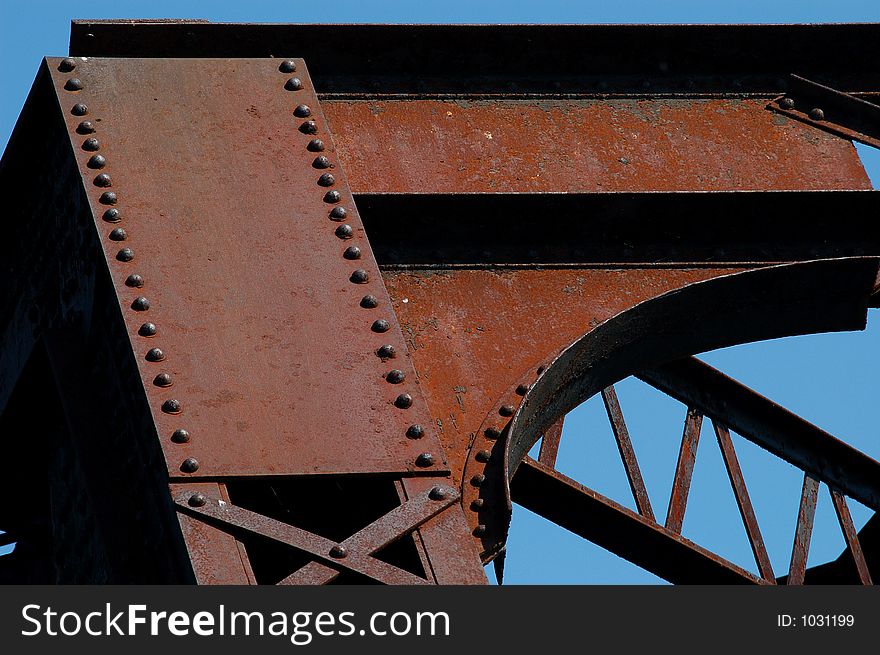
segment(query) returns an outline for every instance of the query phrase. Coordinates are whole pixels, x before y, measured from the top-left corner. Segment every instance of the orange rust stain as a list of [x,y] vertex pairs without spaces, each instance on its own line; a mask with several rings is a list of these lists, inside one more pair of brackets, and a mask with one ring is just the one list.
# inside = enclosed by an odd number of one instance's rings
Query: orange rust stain
[[871,189],[870,183],[851,142],[767,110],[765,99],[662,100],[602,100],[465,101],[419,100],[395,101],[326,101],[322,103],[342,163],[354,192],[568,192],[775,189]]
[[440,435],[454,476],[460,480],[471,439],[500,396],[517,381],[599,323],[644,300],[698,281],[743,269],[719,269],[527,270],[507,271],[471,270],[441,271],[386,271],[382,273],[411,353],[432,417],[440,427]]

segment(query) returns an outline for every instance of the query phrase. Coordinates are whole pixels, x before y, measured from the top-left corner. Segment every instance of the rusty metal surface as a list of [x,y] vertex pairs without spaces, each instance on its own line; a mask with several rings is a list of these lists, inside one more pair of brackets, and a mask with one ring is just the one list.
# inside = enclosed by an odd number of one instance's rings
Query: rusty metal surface
[[697,359],[687,358],[638,373],[641,379],[682,402],[697,408],[709,416],[719,420],[746,438],[784,460],[837,488],[875,510],[880,509],[880,463],[814,425]]
[[[593,326],[640,301],[734,269],[723,268],[682,270],[537,270],[383,271],[383,276],[413,358],[424,393],[455,478],[460,480],[472,438],[489,414],[494,414],[492,426],[500,429],[510,419],[497,413],[503,405],[520,401],[515,391],[519,383],[532,383],[539,365]],[[471,460],[480,470],[485,465],[474,460],[477,451],[493,447],[478,434]]]
[[554,470],[526,457],[512,482],[512,493],[516,502],[591,541],[673,583],[688,584],[767,584],[764,580],[695,544],[680,535],[576,482]]
[[813,527],[818,493],[819,481],[812,477],[807,473],[804,477],[801,497],[787,582],[788,585],[802,585],[804,581]]
[[859,580],[863,585],[873,585],[872,579],[862,547],[849,510],[845,496],[835,489],[830,488],[834,508],[848,549],[858,574]]
[[413,100],[325,101],[323,105],[354,193],[406,193],[692,191],[791,189],[871,189],[871,185],[850,142],[765,110],[766,99],[510,100]]
[[[284,87],[291,75],[279,71],[279,60],[87,60],[76,64],[82,91],[65,90],[71,75],[57,71],[58,60],[49,61],[99,230],[170,471],[177,477],[444,470],[443,454],[424,407],[406,349],[302,60],[296,66],[303,89],[291,92]],[[106,166],[98,173],[86,136],[76,133],[82,118],[70,113],[75,103],[86,103]],[[327,187],[308,145],[313,138],[323,139],[335,180]],[[410,409],[399,409],[393,402],[403,392],[415,398]],[[407,438],[407,430],[414,424],[425,426],[422,439]],[[122,222],[113,225],[102,218],[109,209],[118,209]],[[345,207],[347,222],[329,220],[334,207]],[[186,444],[170,440],[178,428],[192,435]],[[394,346],[394,358],[376,355],[383,344]],[[157,325],[155,336],[144,336],[144,322]],[[310,117],[294,115],[297,105],[308,105]],[[432,453],[432,464],[415,462],[421,453]],[[143,286],[131,287],[132,273],[143,277]],[[174,385],[166,388],[158,376],[168,373]],[[324,194],[339,191],[340,201],[328,202]],[[116,205],[108,205],[104,192],[116,193]],[[369,277],[363,284],[353,281],[359,270]],[[302,133],[309,119],[317,134]],[[376,299],[374,308],[361,299],[368,295]],[[358,247],[357,260],[346,248]],[[349,224],[351,236],[339,232]]]
[[870,101],[809,80],[797,75],[790,75],[787,93],[768,105],[774,111],[830,133],[875,147],[880,147],[880,106]]
[[717,421],[713,421],[713,426],[735,497],[759,571],[762,577],[770,583],[775,583],[775,577],[772,567],[755,514],[729,431],[726,426]]
[[624,419],[616,392],[613,385],[601,391],[603,401],[626,473],[628,482],[640,514],[651,520],[656,520],[650,502],[650,501],[627,428]]
[[665,522],[665,527],[675,533],[681,533],[692,479],[703,418],[701,414],[689,408],[687,413],[668,507]]

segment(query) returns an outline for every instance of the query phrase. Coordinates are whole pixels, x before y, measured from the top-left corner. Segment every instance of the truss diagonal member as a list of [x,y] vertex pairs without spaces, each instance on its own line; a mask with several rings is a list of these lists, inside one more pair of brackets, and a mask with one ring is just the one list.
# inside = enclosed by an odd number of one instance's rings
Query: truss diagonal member
[[[339,544],[349,552],[356,552],[372,555],[391,543],[408,534],[444,510],[458,500],[459,493],[450,487],[439,486],[413,497],[354,534]],[[339,575],[339,571],[318,561],[312,561],[277,583],[281,585],[327,584]]]
[[640,513],[651,520],[655,519],[651,504],[619,403],[617,395],[613,385],[603,390],[601,394],[611,425],[632,493]]
[[[232,531],[244,532],[269,538],[310,554],[327,567],[347,569],[387,584],[403,585],[426,584],[426,580],[403,570],[374,558],[369,553],[355,547],[363,545],[357,534],[350,539],[355,546],[349,547],[304,530],[226,502],[204,496],[194,499],[192,491],[181,491],[175,497],[175,503],[179,510]],[[458,492],[452,488],[442,487],[443,493],[426,492],[414,497],[361,531],[365,539],[376,539],[380,534],[387,544],[408,531],[407,526],[416,520],[416,527],[458,500]],[[379,522],[379,527],[372,527]]]
[[687,413],[677,465],[665,523],[665,527],[675,533],[681,533],[693,472],[703,416],[698,412],[689,408]]
[[640,373],[636,376],[665,393],[715,419],[775,455],[875,510],[880,510],[880,463],[856,449],[700,360],[689,356]]
[[845,496],[835,489],[830,488],[831,495],[840,526],[846,542],[848,550],[854,562],[861,584],[868,585],[873,584],[864,553],[847,504]]
[[514,501],[578,535],[668,581],[677,584],[768,584],[764,580],[701,547],[678,534],[601,495],[554,470],[526,457],[512,480],[511,489]]
[[724,425],[717,421],[713,421],[713,425],[722,454],[728,475],[747,534],[751,548],[762,577],[770,583],[775,585],[775,577],[750,498],[729,431]]
[[811,540],[818,493],[819,481],[805,473],[802,491],[787,584],[792,585],[803,585],[805,577],[809,549]]
[[562,434],[565,417],[564,414],[544,432],[541,442],[538,461],[547,466],[554,467],[556,462],[557,456]]

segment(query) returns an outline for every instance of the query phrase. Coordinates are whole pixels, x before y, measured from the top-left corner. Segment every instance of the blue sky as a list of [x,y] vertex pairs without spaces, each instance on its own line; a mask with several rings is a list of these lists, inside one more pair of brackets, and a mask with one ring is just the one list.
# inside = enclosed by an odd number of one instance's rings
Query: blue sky
[[[682,23],[724,23],[880,22],[880,3],[874,1],[764,1],[566,2],[559,0],[523,3],[449,0],[437,3],[334,0],[326,3],[254,2],[117,2],[79,6],[74,3],[0,0],[0,79],[4,80],[0,110],[0,146],[5,147],[42,56],[66,54],[71,18],[204,18],[214,21],[299,22]],[[880,459],[874,389],[880,362],[880,321],[872,309],[866,332],[801,337],[741,346],[705,354],[705,360],[873,456]],[[512,525],[506,572],[507,583],[656,583],[658,579],[518,507]],[[656,514],[661,520],[665,514],[686,408],[635,380],[626,380],[617,389]],[[703,430],[684,530],[684,535],[750,569],[755,567],[709,424]],[[735,435],[735,443],[775,571],[779,575],[787,571],[802,476],[799,472]],[[634,506],[601,402],[593,398],[569,415],[560,453],[560,470],[620,502]],[[811,565],[836,557],[844,547],[826,488],[821,490],[810,560]],[[875,186],[880,182],[880,158],[876,150],[858,149]],[[866,521],[871,512],[850,502],[858,527]]]

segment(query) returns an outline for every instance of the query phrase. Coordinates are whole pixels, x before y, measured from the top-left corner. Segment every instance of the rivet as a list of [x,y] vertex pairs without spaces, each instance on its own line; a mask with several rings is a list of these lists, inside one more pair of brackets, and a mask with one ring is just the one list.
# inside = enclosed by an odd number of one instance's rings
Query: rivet
[[329,203],[335,203],[340,202],[341,198],[340,192],[335,190],[329,190],[324,196],[324,202]]
[[310,107],[304,104],[299,104],[294,110],[294,116],[301,118],[306,118],[311,116],[311,111]]
[[540,375],[544,372],[545,368],[544,366],[539,366],[536,372],[538,374],[536,375]]
[[448,487],[436,486],[430,490],[429,494],[429,498],[433,500],[444,500],[450,497],[451,491]]
[[335,177],[330,173],[324,173],[319,177],[318,181],[318,185],[326,187],[333,186],[336,182]]
[[820,108],[812,108],[809,113],[809,118],[816,121],[821,121],[825,119],[824,111]]
[[94,169],[100,169],[106,167],[106,159],[103,155],[98,154],[91,156],[87,163],[87,167]]
[[487,438],[491,440],[497,440],[500,436],[500,431],[494,427],[490,427],[485,430],[484,434]]
[[70,78],[65,82],[64,89],[68,91],[78,91],[82,90],[83,86],[82,81],[78,78]]
[[431,467],[434,463],[434,456],[430,453],[421,453],[416,457],[415,464],[420,467]]
[[341,221],[345,219],[347,215],[347,210],[343,207],[339,206],[332,209],[329,215],[330,219],[336,221]]
[[337,559],[345,558],[348,554],[347,548],[340,544],[337,544],[332,547],[329,552],[330,556]]
[[112,230],[109,235],[109,238],[114,241],[123,241],[127,239],[127,234],[125,230],[121,227],[117,227]]
[[100,147],[100,143],[98,139],[94,137],[90,137],[84,141],[82,145],[82,149],[88,151],[97,151]]
[[529,386],[524,384],[521,384],[517,386],[516,391],[517,394],[523,396],[528,392],[529,388]]
[[471,478],[470,482],[474,487],[478,487],[482,485],[486,480],[486,476],[482,474],[477,474]]
[[76,116],[83,116],[88,114],[88,109],[86,105],[81,103],[77,103],[71,108],[71,113]]
[[71,58],[63,58],[57,67],[60,72],[69,72],[75,69],[76,65],[76,61]]
[[792,109],[795,105],[795,101],[790,97],[782,97],[778,102],[779,106],[784,109]]
[[302,123],[299,128],[300,131],[306,134],[317,134],[317,124],[313,121],[309,120]]
[[483,509],[485,502],[483,498],[477,498],[471,502],[471,509],[474,511],[479,511]]
[[132,274],[127,277],[125,281],[125,285],[129,287],[140,288],[144,286],[144,279],[141,275],[137,274]]
[[374,332],[381,333],[387,332],[390,328],[390,325],[388,321],[384,319],[376,319],[371,326],[371,330]]
[[346,224],[342,224],[337,227],[335,231],[336,236],[341,239],[349,239],[353,237],[354,233],[353,229],[350,225]]
[[324,142],[320,139],[312,139],[307,145],[307,149],[312,152],[320,152],[325,150],[325,146]]
[[491,451],[483,449],[476,453],[475,458],[478,462],[485,463],[489,462],[491,458]]
[[380,347],[376,352],[377,356],[380,357],[383,361],[388,359],[395,358],[396,354],[394,347],[386,344]]
[[114,223],[121,221],[119,209],[112,208],[105,211],[102,217],[104,221]]
[[312,165],[316,168],[321,169],[325,169],[331,167],[331,162],[327,156],[322,155],[315,158]]
[[487,532],[487,528],[485,524],[479,524],[473,531],[474,536],[479,536],[477,537],[484,536]]
[[132,303],[131,306],[134,310],[139,311],[147,311],[150,307],[150,303],[146,297],[141,296],[136,298]]
[[[411,395],[407,393],[402,394],[398,395],[394,402],[395,406],[402,409],[406,409],[412,406],[413,400]],[[413,430],[418,427],[421,434],[421,427],[414,425],[409,427],[408,433],[409,435],[409,430]]]
[[157,332],[157,328],[155,324],[150,322],[146,322],[139,327],[138,333],[140,336],[149,337],[154,336]]
[[182,412],[181,404],[178,400],[174,399],[169,399],[164,401],[161,407],[162,411],[169,414],[178,414]]
[[369,280],[369,274],[363,269],[356,269],[350,277],[350,281],[354,283],[361,284],[367,283]]
[[300,90],[304,87],[301,79],[294,77],[287,80],[285,84],[285,89],[292,91]]
[[405,373],[401,370],[397,369],[393,369],[387,373],[385,378],[388,383],[394,384],[398,384],[404,381],[405,377]]
[[350,260],[359,260],[361,257],[361,251],[359,247],[355,246],[349,246],[343,253],[343,258]]
[[195,507],[200,507],[204,506],[207,502],[207,497],[202,492],[198,492],[191,495],[188,501],[188,505]]
[[116,259],[123,262],[128,262],[133,260],[134,254],[131,248],[126,247],[121,249],[117,252]]
[[79,123],[76,129],[77,133],[82,134],[90,134],[95,132],[95,128],[94,124],[90,121],[86,120]]
[[409,426],[406,432],[406,436],[411,439],[421,439],[424,435],[424,430],[422,426],[417,424]]
[[510,417],[515,413],[515,409],[513,405],[504,405],[498,409],[501,416]]
[[115,205],[118,200],[117,196],[115,192],[103,192],[99,199],[99,203],[107,205]]
[[284,60],[279,66],[279,71],[286,73],[291,73],[296,71],[296,63],[292,60]]
[[183,461],[180,468],[183,472],[190,473],[196,472],[199,468],[199,462],[194,458],[188,458]]
[[153,379],[153,384],[159,387],[170,387],[172,384],[172,379],[170,374],[166,373],[160,373]]
[[154,362],[159,362],[165,360],[165,355],[163,351],[159,348],[152,348],[147,352],[145,357],[147,361]]
[[186,443],[190,442],[191,437],[188,431],[184,429],[176,429],[171,436],[171,441],[175,443]]
[[94,182],[95,186],[102,187],[108,187],[112,186],[112,182],[109,174],[105,173],[101,173],[95,177]]

